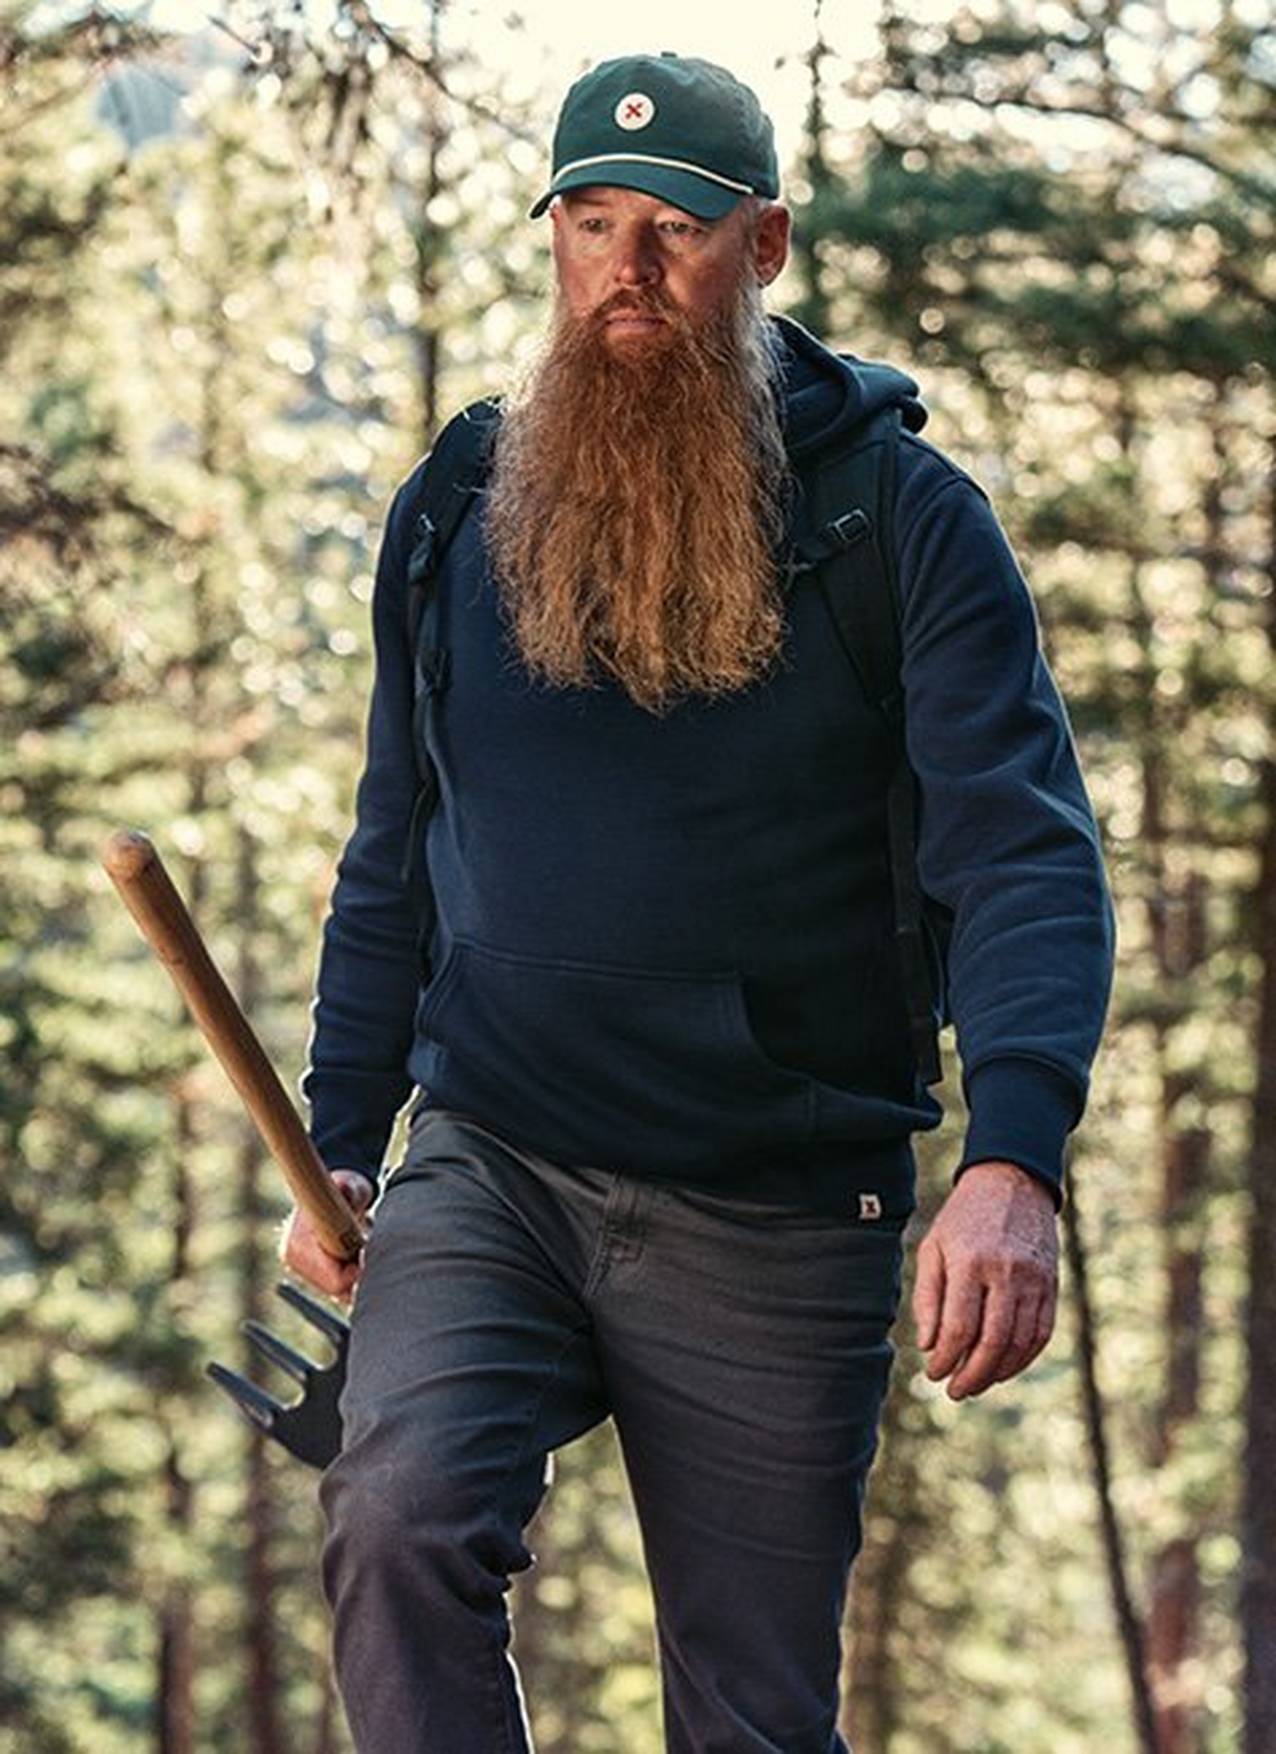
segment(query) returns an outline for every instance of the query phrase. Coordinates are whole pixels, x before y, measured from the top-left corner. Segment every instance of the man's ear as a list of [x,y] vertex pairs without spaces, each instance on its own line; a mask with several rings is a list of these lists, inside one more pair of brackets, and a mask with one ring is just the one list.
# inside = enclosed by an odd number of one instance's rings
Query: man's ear
[[753,246],[754,265],[759,283],[764,286],[773,282],[781,272],[788,258],[791,229],[791,213],[781,202],[767,203],[757,218]]

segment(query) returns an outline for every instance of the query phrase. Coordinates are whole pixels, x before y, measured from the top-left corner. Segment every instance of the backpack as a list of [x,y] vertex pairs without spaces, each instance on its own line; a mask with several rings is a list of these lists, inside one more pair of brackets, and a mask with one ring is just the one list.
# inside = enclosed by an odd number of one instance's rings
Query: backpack
[[[814,571],[827,600],[838,637],[871,705],[884,719],[896,753],[887,795],[888,835],[897,949],[917,1069],[926,1086],[943,1079],[937,1031],[951,1021],[947,985],[947,961],[953,912],[922,893],[916,867],[917,784],[905,747],[901,649],[902,611],[893,541],[893,516],[900,409],[889,407],[798,471],[803,490],[802,509],[789,563],[794,576]],[[448,653],[440,648],[437,630],[437,592],[431,589],[448,546],[482,485],[500,415],[499,401],[489,398],[469,405],[447,423],[428,456],[407,567],[409,645],[414,669],[413,743],[420,778],[401,876],[412,884],[424,822],[437,796],[437,778],[426,756],[425,722],[447,680]],[[432,934],[435,907],[426,880],[419,945],[424,960]]]

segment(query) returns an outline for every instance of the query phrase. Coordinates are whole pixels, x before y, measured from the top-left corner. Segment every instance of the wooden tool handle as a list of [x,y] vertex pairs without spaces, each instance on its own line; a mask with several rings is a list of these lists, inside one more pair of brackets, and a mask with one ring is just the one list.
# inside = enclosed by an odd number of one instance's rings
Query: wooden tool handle
[[241,1096],[264,1141],[280,1167],[298,1207],[307,1213],[326,1249],[346,1260],[355,1259],[365,1240],[363,1230],[319,1156],[243,1012],[213,962],[151,839],[137,831],[119,831],[107,842],[102,862],[130,912],[178,986],[205,1038]]

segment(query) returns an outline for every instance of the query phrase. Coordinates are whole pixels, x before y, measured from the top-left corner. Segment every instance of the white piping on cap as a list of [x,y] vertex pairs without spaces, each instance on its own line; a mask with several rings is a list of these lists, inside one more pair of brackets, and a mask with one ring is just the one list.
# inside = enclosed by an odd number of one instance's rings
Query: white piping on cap
[[681,170],[712,181],[742,194],[754,192],[750,184],[731,179],[697,165],[658,156],[636,153],[612,153],[574,161],[560,167],[553,180],[555,185],[561,177],[571,172],[596,165],[624,162],[642,163]]

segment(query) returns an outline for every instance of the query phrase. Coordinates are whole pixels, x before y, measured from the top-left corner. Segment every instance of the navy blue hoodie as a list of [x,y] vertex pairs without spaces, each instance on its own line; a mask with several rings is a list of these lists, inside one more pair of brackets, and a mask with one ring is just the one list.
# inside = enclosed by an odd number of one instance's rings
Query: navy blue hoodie
[[[915,1203],[911,1133],[939,1125],[943,1112],[915,1071],[894,939],[884,800],[892,749],[841,648],[815,577],[799,574],[789,590],[783,661],[767,678],[721,700],[690,699],[660,718],[634,705],[617,684],[563,689],[532,683],[516,660],[484,558],[481,512],[464,520],[440,572],[440,632],[451,670],[424,733],[441,785],[421,850],[438,909],[423,982],[415,901],[399,875],[416,788],[404,576],[423,459],[394,494],[378,559],[373,606],[376,671],[355,827],[341,859],[320,959],[310,1062],[303,1079],[315,1142],[326,1163],[377,1177],[394,1116],[408,1096],[469,1113],[529,1151],[646,1176],[744,1187],[814,1174],[878,1196],[886,1213]],[[1097,834],[1065,710],[1041,652],[1035,607],[986,493],[918,432],[927,418],[912,377],[889,365],[837,357],[797,324],[775,317],[787,348],[786,440],[796,460],[893,402],[904,414],[894,524],[901,588],[907,745],[921,789],[917,860],[923,890],[953,910],[949,990],[970,1123],[955,1176],[985,1158],[1015,1161],[1061,1197],[1065,1139],[1081,1117],[1110,995],[1116,927]]]

